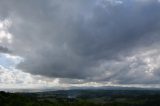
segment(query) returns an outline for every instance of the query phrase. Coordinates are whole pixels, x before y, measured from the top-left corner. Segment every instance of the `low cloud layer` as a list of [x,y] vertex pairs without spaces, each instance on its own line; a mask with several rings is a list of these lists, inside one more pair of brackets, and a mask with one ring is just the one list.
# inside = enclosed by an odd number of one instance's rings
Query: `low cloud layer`
[[101,83],[105,82],[115,84],[128,84],[126,85],[135,84],[160,84],[159,74],[160,76],[160,47],[159,49],[160,41],[160,4],[158,0],[71,0],[67,1],[63,0],[24,0],[19,1],[17,0],[0,0],[0,16],[1,21],[8,19],[12,24],[4,30],[10,35],[10,42],[2,42],[1,44],[7,47],[0,46],[0,52],[7,53],[9,48],[13,54],[21,57],[25,59],[15,67],[30,74],[44,76],[50,78],[61,78],[60,82],[71,84],[94,82]]

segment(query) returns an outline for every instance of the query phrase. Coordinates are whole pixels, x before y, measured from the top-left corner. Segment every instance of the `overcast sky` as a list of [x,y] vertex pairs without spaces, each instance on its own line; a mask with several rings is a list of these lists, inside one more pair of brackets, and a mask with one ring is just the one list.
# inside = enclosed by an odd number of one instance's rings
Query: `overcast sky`
[[160,88],[160,11],[160,0],[0,0],[0,89],[11,88],[54,88],[87,87],[113,86],[148,87]]

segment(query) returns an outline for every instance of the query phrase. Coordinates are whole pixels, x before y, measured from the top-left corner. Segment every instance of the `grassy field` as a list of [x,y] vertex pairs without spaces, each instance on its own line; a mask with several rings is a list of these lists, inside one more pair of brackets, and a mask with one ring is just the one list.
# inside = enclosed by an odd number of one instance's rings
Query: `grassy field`
[[141,91],[127,90],[70,90],[66,91],[57,91],[49,92],[29,93],[10,93],[0,92],[0,106],[160,106],[160,91],[142,90]]

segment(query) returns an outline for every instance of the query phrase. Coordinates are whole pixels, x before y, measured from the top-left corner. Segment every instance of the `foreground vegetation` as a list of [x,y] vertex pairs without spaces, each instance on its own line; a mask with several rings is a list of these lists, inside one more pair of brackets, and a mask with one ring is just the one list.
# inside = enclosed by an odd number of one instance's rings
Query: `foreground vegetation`
[[55,92],[35,93],[10,93],[0,92],[0,106],[160,106],[160,92],[156,91],[157,92],[149,91],[138,91],[140,92],[132,91],[106,91],[102,90],[104,91],[65,91]]

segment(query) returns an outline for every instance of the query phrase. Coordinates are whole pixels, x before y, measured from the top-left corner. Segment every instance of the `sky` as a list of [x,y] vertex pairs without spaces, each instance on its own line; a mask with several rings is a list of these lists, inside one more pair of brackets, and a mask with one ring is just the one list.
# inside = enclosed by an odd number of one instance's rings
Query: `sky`
[[0,0],[0,89],[45,89],[49,88],[58,89],[67,89],[77,87],[85,88],[86,87],[100,87],[105,86],[132,87],[155,88],[160,88],[160,11],[160,0]]

